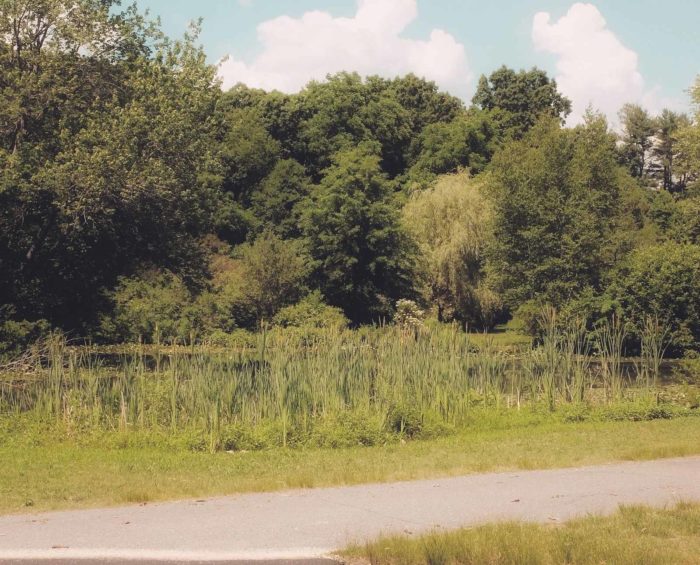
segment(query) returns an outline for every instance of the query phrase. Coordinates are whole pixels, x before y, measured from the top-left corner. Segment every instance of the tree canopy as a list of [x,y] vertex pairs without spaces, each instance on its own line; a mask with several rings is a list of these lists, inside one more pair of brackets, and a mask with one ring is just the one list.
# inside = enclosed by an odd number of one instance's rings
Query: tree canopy
[[[32,339],[52,328],[107,342],[143,339],[189,340],[272,324],[323,328],[391,321],[399,304],[447,321],[482,330],[507,320],[522,308],[546,303],[582,315],[590,321],[620,309],[635,320],[659,306],[671,311],[678,350],[699,347],[694,265],[700,238],[700,118],[663,109],[657,116],[632,103],[621,108],[619,135],[592,109],[578,126],[566,127],[572,104],[544,71],[501,68],[480,79],[471,106],[417,75],[389,78],[342,72],[311,83],[294,95],[238,85],[224,93],[198,42],[198,24],[180,39],[171,39],[134,6],[122,8],[117,0],[9,0],[0,4],[0,344]],[[691,92],[700,109],[700,82]],[[663,282],[654,273],[670,273]]]
[[544,71],[534,68],[528,71],[522,70],[518,72],[503,66],[488,76],[482,75],[472,102],[481,109],[494,112],[503,129],[506,134],[517,139],[522,137],[543,117],[554,117],[563,121],[571,112],[571,102],[558,91],[556,80],[548,77]]

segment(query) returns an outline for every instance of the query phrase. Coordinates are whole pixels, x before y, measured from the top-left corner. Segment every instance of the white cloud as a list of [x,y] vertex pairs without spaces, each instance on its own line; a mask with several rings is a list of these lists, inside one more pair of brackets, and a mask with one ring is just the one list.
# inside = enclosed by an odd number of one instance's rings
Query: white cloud
[[658,88],[648,89],[638,67],[638,56],[636,52],[625,46],[607,26],[606,21],[595,5],[586,3],[575,3],[564,16],[554,23],[549,13],[543,12],[535,14],[532,30],[532,38],[536,50],[557,55],[557,80],[560,90],[573,101],[573,111],[569,121],[573,124],[580,122],[588,104],[606,114],[614,125],[617,120],[617,114],[622,105],[629,102],[641,104],[653,112],[662,107]]
[[241,81],[249,86],[286,92],[297,92],[312,79],[323,80],[327,74],[342,71],[355,71],[363,75],[378,74],[389,78],[411,72],[435,82],[441,87],[457,95],[465,96],[469,93],[471,77],[465,49],[451,34],[439,29],[432,30],[428,39],[418,40],[402,37],[402,33],[418,16],[417,0],[358,0],[358,8],[353,18],[335,17],[324,11],[310,11],[297,18],[283,16],[261,23],[256,30],[262,47],[260,54],[248,63],[231,56],[221,62],[219,72],[225,90]]

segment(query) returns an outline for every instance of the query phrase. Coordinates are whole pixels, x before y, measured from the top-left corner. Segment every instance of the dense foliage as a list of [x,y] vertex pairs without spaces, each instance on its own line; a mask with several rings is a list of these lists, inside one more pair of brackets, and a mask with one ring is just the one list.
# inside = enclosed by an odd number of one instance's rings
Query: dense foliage
[[[400,301],[414,300],[416,311],[483,330],[549,304],[594,326],[617,311],[637,326],[652,314],[669,326],[676,353],[699,349],[700,337],[697,260],[700,237],[700,119],[666,111],[655,117],[635,104],[621,108],[621,133],[613,132],[604,118],[590,110],[581,126],[564,127],[572,106],[543,70],[516,71],[503,67],[480,81],[471,107],[414,75],[389,79],[341,72],[291,95],[237,86],[224,93],[197,42],[197,27],[179,41],[168,39],[134,7],[122,10],[116,0],[11,0],[0,5],[0,350],[21,347],[52,327],[100,341],[198,341],[268,324],[325,328],[391,321]],[[700,82],[691,92],[700,107]]]

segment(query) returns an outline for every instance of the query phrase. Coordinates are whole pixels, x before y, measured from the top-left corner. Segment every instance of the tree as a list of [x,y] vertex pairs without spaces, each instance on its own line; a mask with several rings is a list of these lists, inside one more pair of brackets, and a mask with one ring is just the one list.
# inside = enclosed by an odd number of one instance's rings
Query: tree
[[261,115],[257,109],[244,108],[231,111],[224,116],[226,132],[221,144],[220,156],[224,169],[223,189],[231,194],[237,203],[248,204],[251,196],[257,186],[273,169],[279,157],[280,149],[278,142],[274,140],[261,123]]
[[294,239],[301,236],[301,221],[303,210],[310,192],[311,183],[302,165],[292,159],[278,161],[271,173],[261,182],[259,189],[252,194],[252,210],[255,220],[263,230],[270,230],[277,234],[284,239]]
[[197,30],[175,43],[165,38],[132,8],[117,13],[115,1],[18,0],[4,3],[0,15],[0,199],[0,293],[16,306],[18,317],[33,320],[43,317],[67,329],[87,329],[104,303],[102,289],[112,287],[118,276],[132,274],[145,262],[180,273],[190,285],[203,272],[196,239],[209,228],[219,186],[212,182],[211,117],[217,96],[214,68],[206,64],[203,52],[194,46]]
[[304,145],[304,154],[299,156],[299,160],[305,164],[312,178],[317,181],[325,169],[331,165],[333,155],[340,151],[347,150],[363,141],[369,141],[372,137],[363,117],[363,112],[372,98],[359,75],[355,73],[340,73],[329,77],[325,83],[311,82],[299,96],[299,102],[305,117],[300,125],[300,139]]
[[488,77],[482,75],[478,84],[477,90],[472,100],[473,104],[484,110],[494,112],[501,124],[502,131],[508,136],[518,139],[525,135],[538,121],[542,117],[553,117],[563,122],[571,112],[571,102],[558,92],[556,81],[549,78],[544,71],[534,68],[528,71],[522,70],[518,72],[503,66]]
[[678,153],[677,164],[679,173],[685,176],[685,180],[696,181],[700,176],[700,75],[696,80],[695,86],[691,90],[691,96],[696,109],[693,123],[684,125],[678,133]]
[[700,197],[682,199],[678,204],[679,212],[679,220],[675,228],[676,235],[675,239],[681,242],[690,243],[700,245]]
[[663,188],[668,191],[684,190],[685,179],[681,178],[677,180],[675,167],[678,150],[678,132],[690,124],[689,120],[686,115],[676,113],[665,108],[656,120],[656,141],[651,150],[653,161],[651,167],[653,174],[661,179]]
[[603,275],[612,263],[615,245],[613,234],[619,210],[620,196],[620,174],[616,165],[615,138],[609,131],[604,117],[588,113],[585,124],[573,130],[562,130],[556,121],[550,120],[538,124],[523,140],[512,142],[495,156],[491,169],[493,174],[491,192],[494,204],[494,234],[488,255],[488,269],[507,304],[513,310],[527,301],[535,299],[560,306],[577,296],[587,288],[600,289]]
[[424,186],[441,174],[454,173],[461,169],[468,169],[473,175],[481,172],[487,165],[496,149],[496,134],[494,126],[487,113],[478,111],[473,111],[461,115],[450,123],[437,123],[429,125],[422,131],[412,149],[417,152],[417,156],[408,176]]
[[395,300],[413,295],[414,248],[406,233],[400,226],[398,210],[386,178],[381,169],[376,145],[364,144],[356,148],[341,152],[334,157],[334,162],[313,194],[313,199],[304,215],[303,226],[309,252],[313,260],[316,282],[331,305],[342,308],[347,316],[355,323],[372,322],[391,315]]
[[606,293],[610,303],[619,308],[625,320],[639,329],[643,326],[645,316],[654,315],[670,329],[671,352],[678,354],[689,348],[697,349],[700,344],[700,246],[668,242],[664,244],[638,249],[612,274],[612,281]]
[[460,99],[446,93],[440,92],[436,84],[418,77],[412,73],[403,77],[394,79],[387,88],[394,99],[398,101],[408,112],[414,134],[418,133],[430,124],[451,122],[464,111],[464,106]]
[[490,202],[483,193],[484,188],[480,182],[472,179],[465,173],[441,177],[431,189],[416,193],[405,207],[403,217],[406,228],[418,242],[420,251],[420,265],[425,274],[427,300],[437,308],[437,314],[440,321],[458,321],[471,327],[488,329],[492,327],[501,309],[501,302],[498,296],[488,288],[483,271],[486,247],[491,234],[492,211]]
[[621,142],[621,156],[633,177],[642,179],[648,175],[650,152],[654,145],[654,137],[656,129],[654,120],[645,109],[635,104],[625,104],[620,112],[620,118],[622,129]]
[[250,209],[252,200],[263,180],[273,171],[281,152],[280,145],[268,132],[262,123],[261,111],[254,107],[233,108],[226,110],[227,104],[220,104],[218,110],[222,115],[222,131],[218,136],[219,140],[217,160],[220,165],[220,184],[223,191],[220,205],[216,212],[216,229],[218,236],[232,244],[238,244],[244,242],[256,223]]
[[303,294],[308,273],[308,261],[297,242],[283,241],[270,231],[264,231],[253,243],[241,246],[237,251],[243,270],[243,297],[252,306],[258,321],[271,321],[275,314],[283,307],[296,302]]

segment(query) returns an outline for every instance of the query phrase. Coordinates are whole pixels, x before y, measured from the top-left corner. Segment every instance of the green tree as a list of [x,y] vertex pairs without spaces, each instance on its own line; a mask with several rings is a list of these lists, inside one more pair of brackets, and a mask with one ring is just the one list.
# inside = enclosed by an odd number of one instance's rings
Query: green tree
[[549,78],[544,71],[534,68],[528,71],[522,70],[518,72],[503,66],[487,77],[482,75],[472,102],[481,109],[493,112],[500,123],[502,131],[513,138],[519,139],[538,122],[541,117],[553,117],[559,119],[562,123],[571,111],[571,102],[558,92],[556,81]]
[[473,175],[481,172],[487,165],[496,149],[495,130],[487,112],[472,111],[463,115],[448,123],[436,123],[429,125],[422,131],[413,147],[418,154],[409,173],[410,178],[423,185],[427,184],[441,174],[454,173],[461,169],[469,170]]
[[669,327],[673,353],[679,353],[687,349],[697,349],[700,344],[700,246],[668,242],[660,245],[638,249],[620,266],[612,276],[612,281],[606,293],[610,303],[620,309],[625,319],[638,329],[643,327],[644,318],[650,315],[657,316],[660,321]]
[[680,213],[680,222],[678,239],[690,243],[700,245],[700,197],[684,199],[679,203]]
[[603,275],[613,261],[615,248],[614,232],[620,205],[620,173],[616,165],[615,138],[608,130],[606,120],[598,115],[588,114],[585,125],[572,130],[562,130],[556,121],[550,120],[538,124],[523,140],[510,143],[494,158],[492,166],[492,192],[494,207],[494,236],[489,251],[489,269],[508,306],[513,310],[527,301],[536,299],[560,306],[577,296],[587,288],[600,289]]
[[220,157],[224,168],[223,189],[231,194],[236,202],[248,204],[253,191],[258,185],[273,169],[279,157],[280,151],[279,143],[273,139],[261,122],[261,115],[257,109],[244,108],[231,111],[224,116],[226,131],[221,147]]
[[426,299],[437,308],[438,319],[443,322],[456,320],[473,328],[487,329],[492,327],[501,309],[501,299],[487,287],[483,272],[485,252],[491,233],[492,205],[483,193],[484,188],[480,182],[469,178],[468,173],[442,176],[432,188],[414,195],[404,208],[404,224],[419,244],[420,262],[426,283]]
[[219,103],[218,108],[223,124],[220,128],[218,150],[220,184],[223,191],[220,205],[216,211],[215,221],[217,234],[229,243],[238,244],[245,241],[249,232],[257,223],[251,208],[251,203],[263,180],[273,171],[281,152],[280,144],[270,135],[262,122],[261,113],[257,107],[234,108],[229,97],[226,103]]
[[270,231],[265,231],[251,244],[245,244],[237,249],[243,271],[243,283],[242,292],[243,298],[252,308],[256,315],[258,321],[271,321],[275,314],[283,307],[294,303],[303,295],[309,270],[309,261],[297,242],[282,240]]
[[386,177],[382,172],[375,146],[363,145],[335,155],[334,163],[314,191],[313,199],[304,216],[304,232],[315,270],[315,279],[330,304],[341,308],[353,322],[360,323],[376,321],[391,315],[396,300],[413,294],[414,249],[412,243],[400,225],[398,211]]
[[410,121],[414,135],[420,132],[430,124],[451,122],[464,111],[464,105],[459,99],[446,93],[440,92],[436,84],[418,77],[414,73],[395,79],[389,84],[388,89],[392,97],[409,113]]
[[642,179],[646,177],[649,171],[649,162],[651,151],[654,145],[654,138],[656,131],[655,121],[645,109],[635,104],[625,104],[620,112],[620,118],[622,129],[621,139],[622,143],[620,151],[623,160],[633,177]]
[[304,145],[305,154],[299,156],[299,160],[305,163],[313,179],[318,181],[323,170],[331,165],[332,156],[339,151],[348,149],[363,141],[371,139],[369,129],[363,118],[364,109],[370,101],[370,94],[357,73],[340,73],[329,77],[326,82],[311,82],[299,96],[299,101],[305,118],[300,125],[300,138]]
[[176,43],[161,36],[132,9],[114,13],[115,2],[86,0],[80,2],[16,0],[2,5],[0,39],[2,118],[3,129],[0,175],[0,257],[3,267],[0,279],[2,294],[17,307],[17,315],[29,319],[45,318],[68,329],[83,328],[93,322],[102,302],[102,288],[112,287],[118,276],[134,272],[141,263],[150,263],[182,273],[190,282],[201,273],[196,238],[207,230],[219,187],[208,182],[211,162],[210,119],[217,96],[215,69],[206,64],[204,54],[194,45],[195,33]]
[[651,167],[653,175],[660,179],[665,190],[670,191],[682,191],[685,187],[685,180],[682,175],[679,179],[676,174],[676,159],[678,152],[678,132],[688,126],[690,122],[686,115],[676,113],[665,108],[656,120],[656,142],[653,146],[651,152],[653,160]]
[[252,212],[256,221],[262,228],[271,230],[284,239],[293,239],[301,236],[301,219],[310,191],[311,183],[302,165],[291,159],[279,160],[271,173],[261,182],[259,189],[252,194]]
[[685,177],[684,182],[695,182],[700,176],[700,75],[696,80],[695,86],[691,90],[691,95],[695,108],[695,113],[693,122],[683,126],[678,133],[678,148],[677,169],[679,173]]

